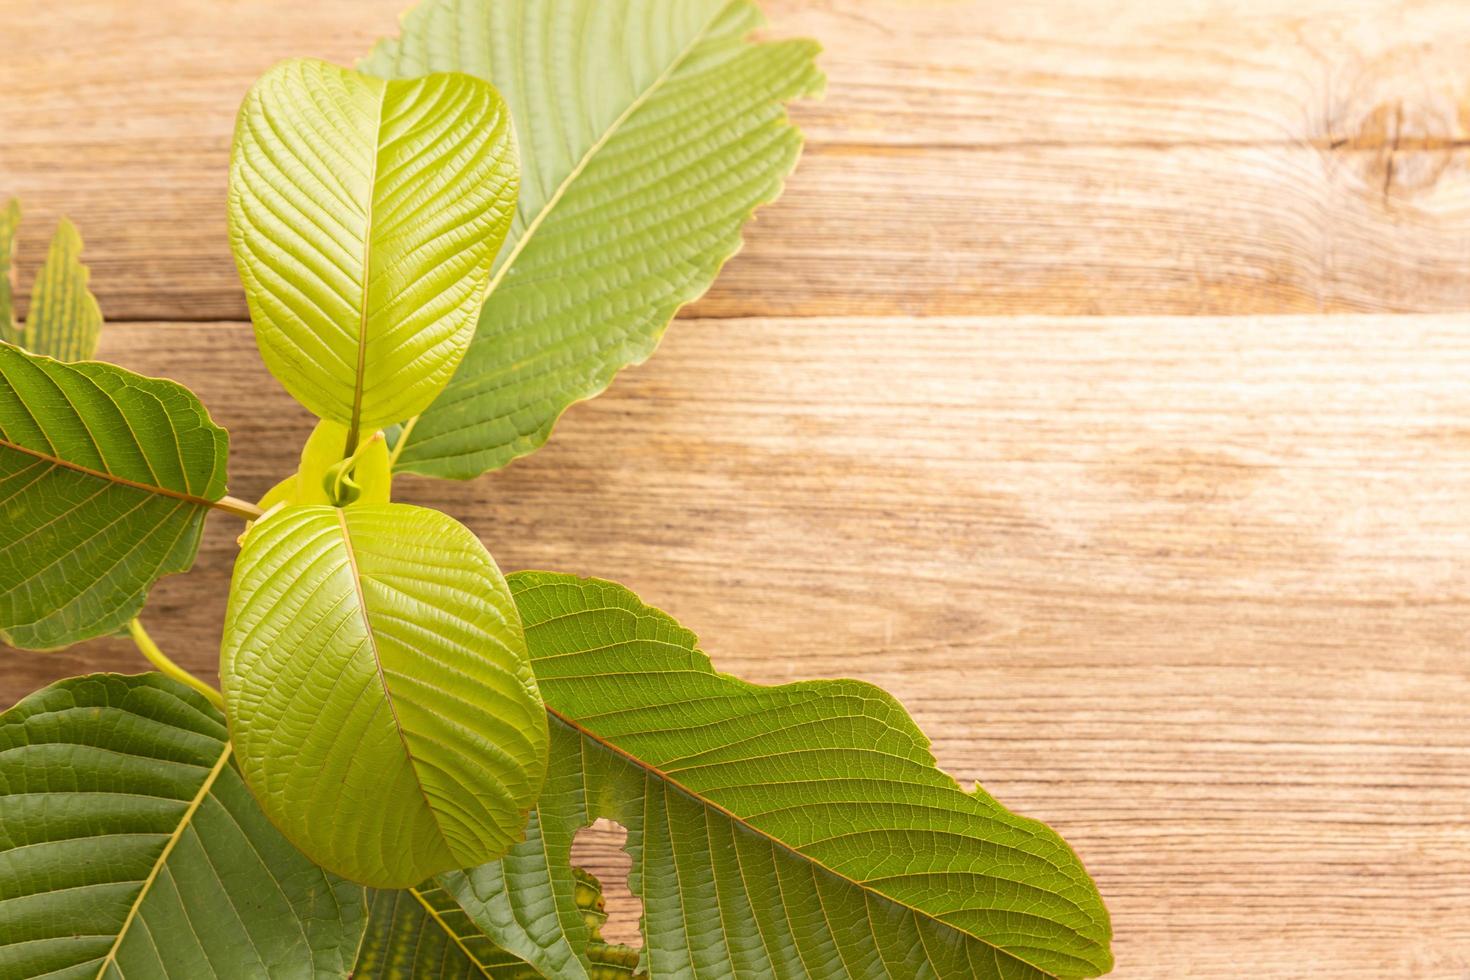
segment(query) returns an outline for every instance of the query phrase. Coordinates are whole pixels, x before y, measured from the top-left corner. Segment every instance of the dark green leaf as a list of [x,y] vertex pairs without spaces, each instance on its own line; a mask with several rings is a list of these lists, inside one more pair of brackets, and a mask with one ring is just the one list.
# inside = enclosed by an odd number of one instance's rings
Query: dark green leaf
[[8,980],[86,978],[125,980],[204,980],[208,978],[343,977],[353,961],[367,919],[364,890],[316,868],[282,838],[261,813],[235,771],[223,718],[198,694],[159,675],[125,676],[104,674],[69,679],[37,692],[0,716],[0,975]]
[[224,496],[228,438],[189,391],[170,381],[148,378],[102,363],[65,364],[0,343],[0,640],[22,648],[49,649],[120,630],[139,611],[153,582],[163,575],[186,570],[193,562],[207,511]]
[[[444,980],[468,977],[489,977],[493,980],[540,980],[542,973],[492,944],[445,890],[433,884],[415,889],[372,892],[371,919],[354,975],[359,980]],[[606,918],[600,881],[585,870],[574,868],[576,904],[591,935],[588,950],[595,980],[619,980],[633,976],[639,959],[637,950],[603,941],[599,931]]]
[[371,919],[353,980],[445,980],[486,977],[496,980],[539,980],[541,974],[491,943],[443,889],[435,886],[418,889],[372,892]]
[[585,927],[576,911],[569,857],[573,834],[599,817],[611,817],[627,827],[633,889],[644,901],[645,968],[652,978],[707,976],[913,978],[1095,977],[1111,968],[1109,916],[1079,860],[1056,834],[1038,822],[1014,815],[982,791],[965,792],[936,767],[924,736],[892,696],[858,681],[817,681],[761,688],[715,672],[689,632],[618,585],[545,573],[520,573],[510,578],[553,727],[552,769],[527,841],[497,864],[439,878],[488,936],[553,978],[585,978],[589,965],[567,954],[585,944]]

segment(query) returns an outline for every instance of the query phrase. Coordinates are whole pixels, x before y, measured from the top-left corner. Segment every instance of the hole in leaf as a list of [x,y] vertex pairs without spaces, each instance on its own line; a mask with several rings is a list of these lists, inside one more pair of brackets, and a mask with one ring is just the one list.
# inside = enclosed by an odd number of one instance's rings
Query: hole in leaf
[[576,832],[571,849],[571,864],[589,873],[601,883],[603,907],[607,917],[600,928],[604,943],[640,948],[642,944],[639,922],[642,912],[642,902],[630,892],[627,876],[631,870],[631,856],[626,852],[627,830],[622,825],[608,819],[599,819],[591,826]]

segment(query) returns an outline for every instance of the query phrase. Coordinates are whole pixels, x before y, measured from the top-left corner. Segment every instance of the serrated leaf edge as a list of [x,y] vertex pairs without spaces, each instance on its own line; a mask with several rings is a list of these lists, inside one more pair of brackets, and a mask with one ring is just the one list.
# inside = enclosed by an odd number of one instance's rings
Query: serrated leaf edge
[[908,910],[912,915],[932,921],[938,925],[970,937],[990,948],[996,953],[1047,976],[1056,976],[1052,972],[981,936],[960,928],[914,906],[886,894],[831,868],[758,827],[714,801],[686,787],[673,777],[579,724],[547,704],[546,710],[549,715],[582,738],[588,739],[698,804],[721,814],[733,823],[798,859],[852,885],[866,895],[875,895],[897,906]]
[[[709,36],[713,28],[734,6],[748,0],[728,0],[712,15],[665,70],[638,95],[589,148],[522,233],[487,285],[484,296],[486,302],[509,271],[542,222],[596,155],[612,138],[626,121],[654,95]],[[621,365],[614,365],[597,372],[581,394],[567,402],[540,429],[516,439],[504,461],[489,468],[500,469],[517,459],[529,455],[546,444],[559,421],[572,407],[601,395],[623,369],[644,364],[657,348],[678,310],[706,293],[721,270],[745,245],[742,231],[733,249],[713,262],[714,274],[702,288],[678,301],[670,318],[649,337],[646,346]],[[420,415],[415,415],[404,423],[390,454],[390,465],[396,469],[400,455],[409,444],[411,435]],[[784,190],[787,173],[777,184],[775,193],[754,203],[745,216],[746,221],[753,220],[756,210],[777,200]],[[795,93],[794,98],[821,96],[826,78],[819,73],[816,85],[808,91]],[[472,479],[490,470],[480,469],[462,476],[456,475],[450,478]],[[400,15],[400,35],[403,29],[411,10]],[[804,140],[798,144],[792,169],[802,153]],[[791,126],[789,117],[783,117],[781,124]],[[415,471],[411,461],[404,469]],[[821,47],[813,44],[815,55]]]

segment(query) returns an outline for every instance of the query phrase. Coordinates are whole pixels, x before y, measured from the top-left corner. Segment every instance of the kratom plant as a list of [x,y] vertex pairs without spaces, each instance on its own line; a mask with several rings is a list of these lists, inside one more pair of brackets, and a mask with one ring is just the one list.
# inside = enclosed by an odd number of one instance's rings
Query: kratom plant
[[[186,388],[90,360],[97,325],[70,226],[58,237],[23,332],[6,310],[0,356],[0,637],[17,649],[44,650],[128,632],[158,672],[74,677],[33,694],[0,716],[0,978],[463,977],[1085,977],[1110,969],[1108,914],[1080,862],[1058,835],[939,771],[923,735],[892,696],[856,680],[756,686],[716,672],[688,630],[614,583],[540,571],[503,576],[476,535],[444,514],[391,501],[395,473],[470,478],[538,448],[561,412],[649,354],[678,307],[708,287],[754,208],[777,194],[801,147],[783,105],[822,87],[811,42],[750,43],[759,15],[747,0],[430,0],[354,71],[308,60],[283,63],[254,85],[239,114],[230,170],[229,231],[260,349],[270,371],[319,421],[293,473],[255,505],[226,495],[227,435]],[[153,582],[190,566],[210,512],[244,520],[220,649],[221,692],[175,666],[137,619]],[[604,816],[623,824],[643,913],[641,951],[603,941],[601,885],[570,863],[574,835]],[[0,237],[8,266],[14,208]]]

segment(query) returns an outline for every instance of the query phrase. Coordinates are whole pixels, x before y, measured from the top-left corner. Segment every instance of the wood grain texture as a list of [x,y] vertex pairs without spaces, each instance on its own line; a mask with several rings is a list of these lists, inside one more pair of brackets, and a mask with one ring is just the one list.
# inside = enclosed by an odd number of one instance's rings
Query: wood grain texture
[[[1024,313],[1179,314],[1463,310],[1470,306],[1470,282],[1461,273],[1470,257],[1470,7],[1457,0],[1203,0],[1000,4],[981,0],[768,0],[772,36],[810,35],[825,42],[828,100],[796,109],[810,149],[786,196],[751,227],[747,247],[692,316]],[[234,112],[253,77],[281,58],[306,55],[349,64],[393,28],[402,0],[157,1],[142,9],[110,0],[0,0],[0,194],[22,194],[33,218],[21,252],[23,283],[40,256],[43,229],[65,211],[82,227],[104,311],[111,319],[205,320],[246,316],[224,235],[225,167]]]
[[[1115,916],[1119,978],[1345,976],[1461,979],[1470,968],[1470,642],[1470,522],[1470,332],[1454,317],[1233,319],[864,319],[708,320],[679,323],[650,364],[624,375],[604,398],[572,409],[544,451],[472,484],[400,479],[399,498],[442,505],[479,532],[505,569],[551,568],[620,579],[697,631],[721,668],[762,682],[854,675],[892,689],[932,737],[941,765],[1066,834],[1095,874]],[[245,326],[126,324],[105,333],[103,356],[193,386],[233,435],[232,491],[255,496],[288,468],[310,422],[263,371]],[[144,620],[176,659],[203,673],[212,669],[238,524],[214,517],[197,570],[161,584]],[[57,655],[12,655],[0,663],[0,688],[9,698],[71,671],[142,666],[126,644],[105,641]],[[588,845],[598,871],[617,865],[603,832]],[[610,889],[625,931],[631,910],[625,890]]]
[[[1016,4],[943,0],[768,0],[773,35],[815,35],[827,46],[828,100],[797,109],[809,149],[783,200],[761,212],[742,253],[646,367],[624,374],[605,397],[571,411],[545,450],[470,485],[401,479],[399,498],[444,506],[480,533],[506,569],[545,567],[617,578],[698,631],[721,668],[758,681],[856,675],[894,690],[933,738],[941,765],[1065,833],[1097,877],[1114,915],[1119,978],[1470,978],[1470,321],[1443,314],[1470,308],[1470,8],[1456,0],[1045,0]],[[253,77],[278,59],[305,54],[348,63],[391,29],[402,0],[157,0],[152,4],[0,0],[0,195],[24,195],[23,285],[61,211],[78,220],[104,310],[113,320],[231,320],[245,315],[224,235],[225,164],[234,109]],[[289,469],[311,422],[263,370],[244,324],[135,322],[106,329],[101,356],[194,386],[233,435],[232,492],[255,497]],[[172,655],[203,674],[213,670],[238,525],[212,517],[197,570],[159,585],[145,618]],[[101,641],[58,654],[0,656],[0,702],[71,672],[143,666],[126,642]],[[625,867],[605,826],[579,845],[599,872]],[[609,877],[617,934],[627,938],[637,909]]]

